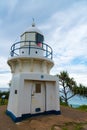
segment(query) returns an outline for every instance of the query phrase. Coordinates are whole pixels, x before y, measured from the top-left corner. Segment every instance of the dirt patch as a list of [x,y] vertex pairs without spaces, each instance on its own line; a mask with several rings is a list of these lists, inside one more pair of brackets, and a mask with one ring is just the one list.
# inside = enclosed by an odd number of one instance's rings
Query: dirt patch
[[[55,115],[39,116],[30,118],[24,121],[17,123],[15,123],[11,120],[12,119],[5,114],[6,108],[6,106],[0,106],[0,130],[61,130],[65,128],[66,129],[67,127],[67,130],[74,130],[73,128],[77,127],[78,124],[79,128],[81,127],[83,127],[84,130],[87,130],[87,112],[84,112],[70,108],[61,106],[61,113],[63,114],[59,115]],[[82,123],[82,126],[81,125]]]
[[67,117],[75,121],[76,122],[87,122],[87,112],[84,112],[80,110],[75,110],[77,109],[67,107],[61,106],[61,111],[63,116],[66,117]]

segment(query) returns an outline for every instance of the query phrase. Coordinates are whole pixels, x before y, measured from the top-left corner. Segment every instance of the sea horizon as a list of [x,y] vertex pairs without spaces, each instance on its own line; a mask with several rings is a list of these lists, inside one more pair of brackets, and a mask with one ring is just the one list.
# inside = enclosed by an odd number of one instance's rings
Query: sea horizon
[[5,91],[9,91],[11,89],[8,87],[4,87],[6,88],[1,87],[0,90],[1,92]]

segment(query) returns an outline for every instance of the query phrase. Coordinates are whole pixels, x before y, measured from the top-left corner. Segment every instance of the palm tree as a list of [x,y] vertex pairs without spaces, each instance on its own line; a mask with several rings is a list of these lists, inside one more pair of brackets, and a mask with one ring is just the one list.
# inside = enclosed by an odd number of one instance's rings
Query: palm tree
[[[59,78],[59,82],[61,87],[59,88],[61,88],[60,91],[61,95],[61,99],[66,103],[67,106],[68,104],[68,100],[74,96],[75,96],[75,93],[72,93],[71,95],[71,90],[73,90],[73,88],[77,86],[76,83],[73,78],[70,78],[68,73],[66,72],[68,71],[62,71],[61,73],[60,71]],[[69,93],[70,93],[70,94],[69,95]]]
[[78,89],[77,94],[84,97],[87,97],[87,87],[83,86],[85,85],[80,84],[79,85]]

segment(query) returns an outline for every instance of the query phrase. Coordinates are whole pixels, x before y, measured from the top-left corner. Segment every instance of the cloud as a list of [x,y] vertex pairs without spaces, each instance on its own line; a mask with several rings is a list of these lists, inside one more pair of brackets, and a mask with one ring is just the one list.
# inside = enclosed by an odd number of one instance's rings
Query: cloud
[[[54,52],[54,59],[55,65],[51,72],[51,73],[56,74],[58,71],[58,73],[61,71],[66,70],[71,74],[69,75],[75,76],[76,80],[78,83],[83,82],[81,83],[87,84],[86,80],[84,83],[84,79],[86,79],[87,75],[87,71],[86,73],[87,67],[87,41],[87,18],[85,5],[80,5],[79,8],[76,4],[75,6],[72,6],[72,8],[67,8],[67,10],[66,11],[56,12],[49,20],[50,25],[48,25],[52,28],[48,28],[49,32],[47,36],[48,38],[48,43],[51,43],[51,47],[53,48]],[[75,59],[78,63],[76,66],[75,61]]]
[[0,55],[0,71],[10,71],[10,67],[7,65],[7,61],[6,57],[1,57]]
[[[0,48],[2,51],[0,52],[0,56],[1,62],[0,69],[5,71],[10,70],[6,62],[7,59],[9,55],[9,51],[11,46],[15,41],[16,38],[30,25],[31,25],[32,21],[32,17],[34,17],[38,27],[44,34],[46,43],[51,46],[54,52],[54,59],[55,65],[51,72],[52,74],[56,74],[63,70],[67,70],[70,74],[71,76],[75,76],[75,77],[78,82],[82,82],[87,84],[85,80],[87,76],[86,72],[87,68],[87,61],[86,63],[87,57],[87,13],[86,15],[87,9],[87,1],[85,1],[79,0],[79,2],[75,0],[72,1],[68,0],[58,0],[58,2],[55,0],[49,1],[51,0],[43,0],[45,1],[37,0],[30,0],[32,1],[26,0],[13,0],[15,1],[9,0],[3,0],[0,4]],[[6,76],[8,75],[7,73]]]
[[0,86],[1,88],[6,87],[4,88],[9,87],[8,84],[10,82],[11,78],[11,74],[10,73],[8,74],[0,74]]
[[7,58],[5,57],[1,57],[0,55],[0,87],[9,87],[8,84],[9,83],[11,79],[11,75],[10,68],[7,64]]

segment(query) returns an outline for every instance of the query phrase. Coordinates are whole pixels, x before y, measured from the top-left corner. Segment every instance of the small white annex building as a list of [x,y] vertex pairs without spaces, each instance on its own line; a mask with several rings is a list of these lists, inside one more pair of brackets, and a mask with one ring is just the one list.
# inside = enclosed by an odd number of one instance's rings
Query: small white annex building
[[59,94],[59,90],[58,77],[50,75],[50,71],[54,64],[53,59],[52,61],[53,52],[51,47],[44,43],[44,37],[42,33],[39,29],[38,30],[33,22],[32,27],[31,27],[20,36],[20,41],[16,43],[14,43],[11,47],[11,56],[8,60],[8,65],[10,66],[12,74],[12,80],[11,84],[10,93],[7,110],[7,114],[16,122],[21,121],[21,120],[35,115],[44,114],[52,114],[50,113],[56,114],[60,114]]

